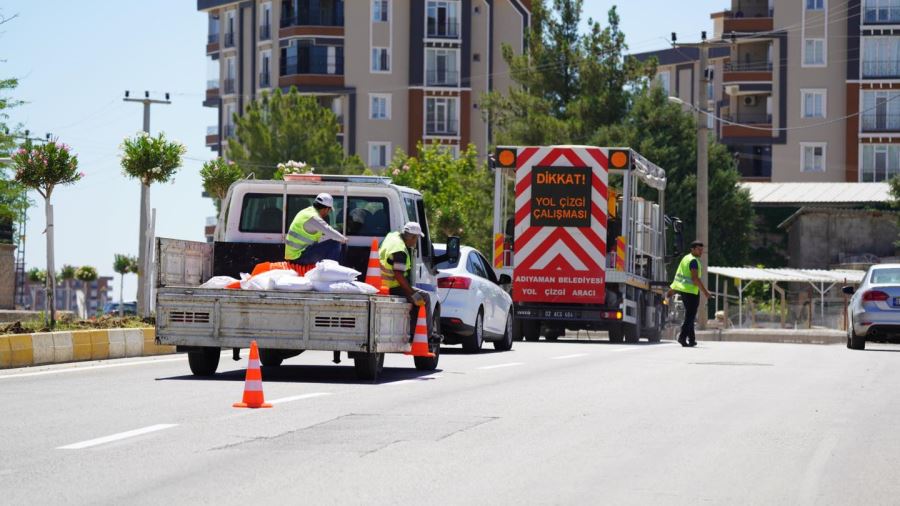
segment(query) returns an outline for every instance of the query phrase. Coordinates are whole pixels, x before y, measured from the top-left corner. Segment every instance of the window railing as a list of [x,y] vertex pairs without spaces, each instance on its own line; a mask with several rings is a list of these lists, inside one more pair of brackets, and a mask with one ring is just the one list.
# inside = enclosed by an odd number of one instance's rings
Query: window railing
[[442,23],[435,18],[429,16],[427,23],[427,36],[430,38],[459,38],[460,34],[460,24],[457,19],[451,18]]
[[267,88],[271,86],[271,82],[270,73],[266,71],[267,72],[261,72],[259,76],[259,84],[260,88]]
[[220,86],[220,82],[219,79],[208,79],[207,82],[206,89],[209,90],[218,90]]
[[457,86],[459,83],[459,72],[457,71],[431,69],[426,71],[427,77],[427,85],[432,86]]
[[875,2],[866,2],[863,21],[866,24],[895,24],[900,23],[900,5],[888,6],[881,6],[873,5]]
[[271,24],[264,24],[259,27],[259,40],[269,40],[271,37]]
[[208,136],[213,135],[218,135],[219,129],[218,125],[209,125],[207,128],[207,134]]
[[865,132],[896,132],[900,131],[900,114],[862,114],[862,130]]
[[426,121],[426,134],[431,135],[456,135],[458,132],[458,120],[446,120],[440,121],[431,119]]
[[760,61],[756,62],[734,63],[725,63],[725,71],[738,72],[757,72],[772,71],[773,67],[771,62]]
[[330,12],[320,12],[320,16],[303,15],[285,16],[280,19],[280,27],[283,28],[294,26],[331,26],[344,27],[343,9],[333,14]]
[[234,47],[234,43],[235,37],[234,31],[230,33],[226,33],[224,36],[224,46],[227,47]]
[[208,36],[208,44],[213,44],[218,42],[219,40],[219,35],[218,31],[213,33],[209,33]]
[[866,78],[880,77],[889,78],[893,78],[900,77],[900,60],[878,60],[874,61],[863,61],[863,77]]
[[740,113],[736,115],[730,115],[724,116],[724,120],[734,123],[745,125],[770,125],[772,122],[772,115],[765,113]]
[[235,89],[235,79],[233,78],[223,79],[224,91],[225,94],[230,94],[234,93]]
[[306,57],[298,59],[296,56],[289,56],[281,61],[281,75],[298,75],[312,74],[335,75],[343,75],[344,71],[344,61],[342,56],[335,56],[330,63],[328,56],[318,55],[313,55],[307,59]]

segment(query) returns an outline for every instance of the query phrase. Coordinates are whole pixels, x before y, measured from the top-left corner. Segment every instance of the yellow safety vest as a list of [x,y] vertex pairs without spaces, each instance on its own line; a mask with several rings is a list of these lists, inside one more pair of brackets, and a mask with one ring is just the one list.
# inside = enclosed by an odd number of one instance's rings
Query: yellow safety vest
[[311,234],[305,231],[304,225],[319,213],[314,207],[310,206],[297,213],[292,222],[285,239],[285,260],[295,260],[299,258],[306,247],[319,241],[323,234],[319,232]]
[[404,274],[405,276],[411,269],[411,255],[400,233],[395,231],[390,233],[386,236],[379,249],[379,255],[381,267],[382,283],[389,289],[401,286],[397,280],[396,280],[392,258],[395,253],[402,252],[406,254],[406,264]]
[[699,287],[693,283],[693,279],[691,275],[690,264],[693,260],[697,260],[697,271],[698,277],[702,275],[702,267],[699,259],[690,253],[683,257],[676,271],[673,283],[669,287],[676,291],[698,295],[699,293]]

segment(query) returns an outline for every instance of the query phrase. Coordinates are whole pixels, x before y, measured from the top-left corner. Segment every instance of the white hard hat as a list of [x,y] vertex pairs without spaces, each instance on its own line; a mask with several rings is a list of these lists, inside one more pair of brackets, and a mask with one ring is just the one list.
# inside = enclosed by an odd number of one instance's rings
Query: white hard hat
[[402,233],[416,235],[424,237],[424,233],[423,233],[420,225],[416,222],[407,222],[402,229]]
[[314,202],[321,205],[329,208],[333,208],[333,199],[331,195],[327,193],[319,193],[316,198]]

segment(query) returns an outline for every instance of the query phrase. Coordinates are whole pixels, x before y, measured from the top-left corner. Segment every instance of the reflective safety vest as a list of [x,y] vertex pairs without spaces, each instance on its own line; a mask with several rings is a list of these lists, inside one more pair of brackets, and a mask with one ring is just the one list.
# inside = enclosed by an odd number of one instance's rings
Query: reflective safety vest
[[304,227],[307,222],[318,214],[318,210],[311,206],[304,209],[297,214],[293,220],[285,238],[285,260],[295,260],[299,258],[306,247],[319,241],[324,233],[318,232],[311,234],[305,231]]
[[386,288],[390,289],[401,286],[395,276],[395,266],[392,258],[395,253],[402,252],[406,254],[406,262],[403,271],[406,277],[411,269],[411,255],[400,233],[395,231],[390,233],[386,236],[379,249],[379,256],[381,267],[382,282]]
[[700,263],[700,259],[689,253],[683,257],[676,271],[673,283],[669,287],[675,291],[698,295],[699,293],[699,287],[693,283],[693,279],[691,273],[690,265],[693,260],[697,260],[697,273],[698,277],[702,275],[702,267]]

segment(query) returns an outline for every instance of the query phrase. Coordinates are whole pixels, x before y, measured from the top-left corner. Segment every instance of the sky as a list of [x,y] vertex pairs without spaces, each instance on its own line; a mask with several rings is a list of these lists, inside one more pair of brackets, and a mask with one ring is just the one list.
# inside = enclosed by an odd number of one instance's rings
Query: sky
[[[154,99],[169,91],[173,104],[151,107],[151,134],[163,133],[187,146],[184,162],[173,183],[151,186],[151,206],[157,210],[156,236],[202,241],[205,219],[216,214],[211,200],[203,198],[199,170],[203,162],[215,156],[205,145],[206,128],[217,123],[215,109],[203,107],[207,75],[206,39],[207,18],[196,10],[196,0],[93,0],[84,3],[67,0],[3,0],[0,11],[5,17],[18,16],[0,27],[0,76],[21,79],[11,96],[26,103],[10,111],[10,125],[21,124],[34,136],[43,137],[47,132],[73,147],[85,178],[73,185],[56,189],[52,197],[55,222],[55,261],[57,270],[64,264],[95,266],[102,276],[113,276],[112,264],[115,253],[137,255],[140,187],[138,182],[124,177],[119,161],[119,143],[142,129],[142,105],[122,102],[125,90],[131,90],[133,96],[142,96],[146,89]],[[699,39],[701,30],[711,30],[710,13],[726,8],[728,0],[686,0],[673,9],[671,0],[584,0],[584,18],[593,17],[605,24],[607,10],[618,4],[622,30],[633,53],[666,48],[672,30],[684,41]],[[25,246],[26,268],[46,266],[45,218],[42,198],[34,192],[35,205],[29,210]],[[136,277],[130,274],[125,280],[125,299],[135,299]],[[115,275],[113,297],[118,300],[119,278]]]

